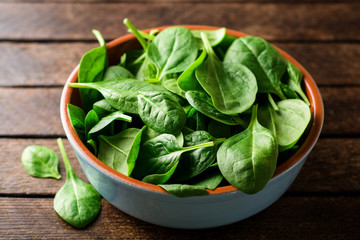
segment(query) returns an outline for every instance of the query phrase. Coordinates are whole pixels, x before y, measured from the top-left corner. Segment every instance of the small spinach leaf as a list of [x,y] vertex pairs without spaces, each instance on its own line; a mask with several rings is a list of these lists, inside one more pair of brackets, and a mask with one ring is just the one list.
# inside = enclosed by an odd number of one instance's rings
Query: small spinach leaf
[[114,108],[109,104],[107,103],[105,99],[104,99],[97,101],[93,106],[93,110],[96,112],[99,117],[100,118],[101,118],[113,112],[117,111],[118,110]]
[[162,82],[162,84],[165,88],[171,92],[176,94],[184,98],[185,98],[185,92],[178,86],[178,82],[177,79],[171,78],[173,79],[167,79]]
[[54,200],[54,204],[53,206],[58,215],[70,224],[78,228],[83,228],[95,219],[98,215],[100,211],[101,207],[101,197],[94,187],[77,177],[72,168],[66,154],[64,146],[60,138],[59,137],[58,142],[59,148],[63,158],[65,165],[67,174],[67,178],[65,183],[56,194]]
[[85,122],[85,128],[86,138],[87,140],[91,139],[90,132],[91,129],[99,123],[99,118],[97,114],[94,110],[90,110],[92,111],[89,111],[85,118],[84,124]]
[[56,152],[49,148],[42,146],[36,145],[32,145],[25,148],[22,154],[21,159],[22,165],[26,172],[30,175],[36,177],[45,178],[52,177],[50,178],[60,179],[61,176],[58,170],[59,158]]
[[125,114],[120,111],[116,111],[100,119],[100,121],[94,126],[90,129],[89,134],[92,134],[100,131],[110,124],[111,123],[116,120],[122,120],[131,123],[132,121],[132,117]]
[[240,190],[246,193],[251,194],[255,193],[261,190],[271,178],[275,172],[278,153],[278,149],[276,139],[271,131],[260,125],[257,120],[257,108],[255,105],[253,109],[251,121],[247,129],[242,132],[231,137],[224,141],[217,153],[218,166],[219,166],[221,172],[228,182]]
[[205,187],[203,186],[192,185],[186,184],[160,184],[159,186],[161,187],[171,194],[178,197],[187,197],[196,196],[207,195],[208,193]]
[[123,131],[116,135],[112,136],[99,136],[99,149],[98,158],[106,164],[115,170],[129,177],[134,168],[136,160],[138,156],[140,145],[142,132],[144,128],[142,129],[130,128]]
[[287,61],[287,70],[289,77],[289,83],[288,81],[289,86],[297,92],[308,106],[310,103],[308,99],[303,91],[301,87],[301,83],[303,78],[303,75],[301,71],[294,65],[289,61]]
[[159,133],[163,133],[178,134],[185,125],[185,113],[183,109],[179,103],[173,100],[165,94],[161,93],[142,93],[138,95],[138,104],[139,114],[144,123]]

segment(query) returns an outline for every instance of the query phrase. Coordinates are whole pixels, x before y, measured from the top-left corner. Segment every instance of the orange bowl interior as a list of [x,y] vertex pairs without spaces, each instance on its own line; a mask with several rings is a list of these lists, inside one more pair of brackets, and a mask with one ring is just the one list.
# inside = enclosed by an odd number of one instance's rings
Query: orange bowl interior
[[[68,137],[77,149],[79,153],[83,156],[100,170],[116,179],[137,187],[147,190],[166,193],[161,187],[140,181],[124,175],[116,171],[103,163],[90,152],[81,141],[72,127],[67,112],[67,104],[70,103],[81,106],[81,102],[78,89],[73,89],[68,86],[67,83],[77,82],[78,70],[78,65],[70,75],[64,87],[63,94],[61,100],[60,111],[63,125]],[[298,67],[302,72],[304,76],[304,87],[309,100],[311,104],[312,119],[308,127],[307,135],[303,143],[295,153],[287,160],[278,166],[273,177],[280,175],[299,161],[310,151],[315,144],[320,134],[323,124],[324,110],[321,96],[316,84],[309,74],[298,62],[285,52],[275,46],[284,58],[288,60]],[[118,63],[121,55],[130,49],[139,48],[139,44],[133,34],[130,34],[116,39],[106,44],[108,50],[109,64],[112,65]],[[216,188],[215,190],[208,190],[209,194],[220,194],[238,190],[231,185]],[[213,30],[218,29],[218,27],[189,25],[184,25],[183,27],[200,30]],[[227,34],[238,38],[239,37],[247,36],[247,34],[237,31],[227,29]],[[168,26],[153,28],[161,31]],[[151,28],[144,31],[149,32]]]

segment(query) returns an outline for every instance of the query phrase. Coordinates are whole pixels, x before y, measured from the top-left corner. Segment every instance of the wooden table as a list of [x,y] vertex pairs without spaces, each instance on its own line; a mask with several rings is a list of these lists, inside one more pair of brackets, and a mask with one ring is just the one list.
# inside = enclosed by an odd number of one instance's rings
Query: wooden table
[[[360,5],[358,0],[307,0],[300,3],[294,0],[205,0],[152,0],[42,0],[3,0],[0,4],[0,216],[0,238],[11,239],[29,238],[34,239],[95,239],[118,238],[143,239],[205,238],[221,237],[239,239],[360,239],[360,62]],[[294,183],[282,198],[262,212],[246,220],[223,227],[207,230],[174,230],[151,225],[127,215],[103,200],[101,214],[95,222],[83,230],[75,229],[60,219],[52,208],[54,195],[63,184],[65,179],[64,164],[60,163],[61,180],[31,178],[22,168],[20,158],[23,149],[29,144],[41,144],[58,151],[56,137],[65,137],[59,118],[59,101],[63,84],[84,53],[97,45],[91,29],[96,28],[102,32],[107,41],[127,33],[122,21],[126,16],[140,29],[163,25],[182,24],[195,24],[223,26],[266,38],[296,58],[312,75],[320,88],[325,106],[325,123],[321,137]],[[86,179],[67,141],[66,145],[70,160],[77,174]]]

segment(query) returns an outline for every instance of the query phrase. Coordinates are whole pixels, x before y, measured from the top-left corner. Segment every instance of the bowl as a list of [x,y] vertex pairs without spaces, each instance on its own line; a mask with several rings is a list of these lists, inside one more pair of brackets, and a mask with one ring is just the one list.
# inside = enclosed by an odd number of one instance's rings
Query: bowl
[[[66,135],[89,181],[106,200],[122,211],[134,217],[150,223],[166,227],[188,229],[197,229],[215,227],[233,223],[249,217],[265,209],[277,200],[288,188],[294,180],[317,141],[323,125],[324,112],[322,99],[317,86],[313,79],[309,74],[298,62],[285,52],[278,48],[281,55],[298,67],[304,74],[304,87],[311,105],[311,112],[312,116],[305,139],[295,154],[278,166],[273,177],[262,190],[254,194],[245,194],[231,185],[219,187],[214,190],[209,190],[208,195],[179,198],[168,193],[160,187],[128,177],[114,170],[102,162],[91,153],[81,141],[72,127],[67,112],[67,103],[79,105],[80,99],[78,91],[69,87],[68,83],[77,82],[78,71],[79,65],[75,68],[67,80],[62,93],[60,106],[61,120]],[[117,63],[123,53],[130,49],[140,47],[134,35],[130,34],[116,39],[107,44],[109,60],[110,65]],[[185,28],[201,30],[214,30],[218,27],[186,25]],[[227,29],[227,34],[237,37],[242,37],[248,35],[241,32]],[[168,27],[159,27],[154,29],[162,30]],[[147,29],[146,33],[153,29]]]

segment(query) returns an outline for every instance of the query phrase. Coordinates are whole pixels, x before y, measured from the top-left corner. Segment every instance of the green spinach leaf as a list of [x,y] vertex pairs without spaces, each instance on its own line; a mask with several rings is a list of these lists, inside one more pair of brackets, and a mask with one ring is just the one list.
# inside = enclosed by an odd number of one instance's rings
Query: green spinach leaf
[[142,180],[148,182],[155,184],[162,184],[168,181],[171,176],[175,170],[177,165],[179,162],[182,153],[189,151],[195,150],[199,148],[211,147],[215,143],[211,142],[204,143],[194,146],[181,148],[178,143],[177,139],[173,135],[169,134],[163,134],[147,141],[141,146],[139,156],[137,160],[136,165],[133,172],[134,177]]
[[109,104],[107,103],[105,99],[103,99],[98,101],[93,105],[93,109],[97,114],[99,118],[101,118],[113,112],[117,111],[118,110],[114,108]]
[[104,81],[119,79],[128,79],[135,78],[135,77],[130,71],[125,68],[121,66],[111,66],[107,68],[104,75],[103,80]]
[[289,77],[288,85],[298,93],[307,105],[310,105],[310,103],[306,95],[303,91],[301,87],[303,76],[302,72],[294,65],[289,61],[287,61],[287,70]]
[[[108,64],[107,52],[104,40],[99,31],[93,29],[93,33],[96,37],[100,43],[100,47],[95,48],[86,53],[81,59],[78,74],[78,83],[88,83],[100,81],[102,80],[104,72]],[[87,112],[91,109],[93,104],[100,99],[99,93],[90,89],[80,89],[80,93],[85,112]]]
[[156,65],[159,71],[158,76],[159,81],[166,75],[170,73],[177,73],[182,72],[190,66],[195,60],[197,56],[198,49],[194,38],[191,33],[187,28],[181,27],[171,27],[173,28],[168,28],[162,31],[155,37],[153,41],[148,47],[147,52],[148,56],[152,62]]
[[259,124],[257,120],[257,107],[254,105],[251,121],[247,129],[242,132],[231,137],[224,141],[217,153],[218,165],[222,174],[229,183],[245,193],[252,194],[257,192],[264,188],[266,184],[271,178],[275,172],[278,153],[277,141],[272,132]]
[[51,178],[60,179],[61,176],[58,170],[59,158],[56,152],[49,148],[42,146],[36,145],[32,145],[25,148],[22,154],[21,159],[22,165],[26,172],[30,175],[35,177],[46,178],[50,177]]
[[85,112],[81,108],[71,104],[68,104],[67,106],[67,110],[70,121],[72,126],[76,132],[82,142],[85,142],[86,138],[85,129]]
[[54,200],[54,204],[53,206],[58,215],[70,224],[78,228],[83,228],[95,219],[98,215],[100,211],[101,207],[101,197],[94,187],[77,177],[73,170],[67,157],[64,146],[60,138],[59,137],[58,142],[59,148],[63,158],[65,165],[67,174],[67,178],[65,183],[56,194]]
[[125,114],[120,111],[116,111],[100,119],[100,121],[94,126],[90,129],[89,134],[93,134],[100,131],[110,124],[116,120],[120,120],[125,121],[131,123],[132,121],[132,117]]
[[190,105],[197,110],[203,114],[215,120],[223,123],[229,125],[241,125],[246,127],[247,126],[246,122],[241,119],[237,114],[231,115],[224,114],[217,110],[214,106],[211,99],[206,93],[197,91],[187,91],[185,95]]
[[195,75],[195,71],[204,61],[207,55],[207,53],[205,49],[204,49],[199,57],[180,75],[177,81],[178,81],[178,86],[184,91],[194,90],[199,91],[204,91],[200,84],[198,82]]
[[199,49],[203,49],[204,47],[201,37],[201,33],[205,34],[211,46],[213,47],[217,45],[225,38],[226,34],[226,28],[220,28],[216,30],[191,30],[192,35],[195,37],[197,45]]
[[181,131],[185,124],[185,120],[186,116],[184,111],[180,104],[172,99],[166,94],[160,93],[142,93],[138,95],[138,104],[139,114],[144,123],[154,130],[160,133],[168,133],[176,135]]
[[255,100],[257,92],[257,85],[255,76],[248,68],[241,64],[227,63],[226,62],[222,63],[213,50],[205,36],[202,34],[204,45],[208,55],[207,59],[196,69],[195,74],[200,84],[210,96],[216,109],[225,114],[237,114],[243,112],[252,106]]
[[278,51],[265,40],[259,37],[247,36],[236,39],[229,48],[224,58],[224,64],[237,65],[242,64],[249,68],[252,71],[256,78],[259,92],[266,93],[273,93],[277,95],[282,99],[286,99],[280,87],[280,81],[282,76],[286,70],[286,64]]
[[136,160],[138,156],[143,129],[130,128],[123,131],[116,135],[112,136],[99,136],[99,149],[98,158],[106,164],[115,170],[129,177],[134,168]]

